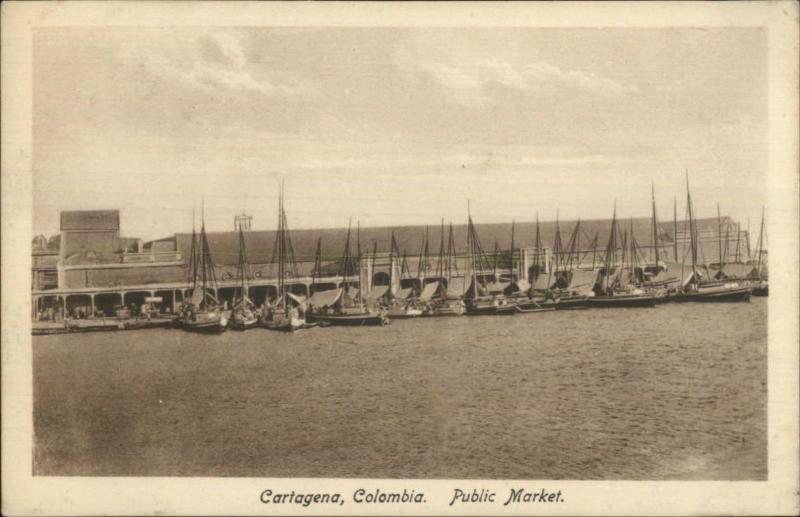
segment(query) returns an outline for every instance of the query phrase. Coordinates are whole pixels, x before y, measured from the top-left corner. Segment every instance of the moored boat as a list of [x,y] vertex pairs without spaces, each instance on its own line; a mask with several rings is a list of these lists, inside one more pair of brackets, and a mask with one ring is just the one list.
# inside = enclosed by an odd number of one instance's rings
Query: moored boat
[[292,332],[302,329],[306,327],[306,313],[305,300],[289,291],[288,280],[297,276],[294,257],[284,204],[284,187],[282,181],[280,189],[278,208],[278,227],[276,235],[273,256],[278,269],[277,276],[278,283],[276,297],[273,304],[266,302],[262,319],[263,326],[269,330]]
[[250,267],[247,259],[246,246],[243,229],[239,226],[239,257],[237,271],[237,277],[239,283],[234,294],[230,322],[230,328],[234,330],[242,331],[258,327],[259,320],[255,305],[249,296],[249,283],[251,279]]
[[[366,306],[361,287],[366,284],[362,280],[363,274],[359,263],[361,257],[355,258],[351,251],[351,230],[348,226],[341,268],[338,273],[341,277],[340,287],[332,290],[312,292],[307,303],[306,321],[327,325],[348,326],[360,326],[385,325],[391,323],[384,311]],[[315,283],[316,276],[321,270],[321,241],[318,239],[314,268],[312,272],[312,290]],[[357,289],[351,286],[351,278],[358,275],[360,281]]]
[[180,325],[184,330],[193,332],[214,333],[224,332],[227,328],[229,313],[209,291],[210,288],[216,288],[215,270],[209,247],[204,224],[204,213],[203,215],[200,235],[198,239],[193,228],[190,262],[191,280],[193,285],[191,298],[184,302],[178,320]]
[[479,278],[479,273],[495,269],[494,281],[497,281],[496,267],[491,268],[478,238],[471,215],[468,208],[468,229],[467,240],[469,257],[468,262],[470,284],[464,295],[465,314],[470,316],[489,315],[512,315],[517,314],[516,305],[500,291],[491,292],[485,279]]

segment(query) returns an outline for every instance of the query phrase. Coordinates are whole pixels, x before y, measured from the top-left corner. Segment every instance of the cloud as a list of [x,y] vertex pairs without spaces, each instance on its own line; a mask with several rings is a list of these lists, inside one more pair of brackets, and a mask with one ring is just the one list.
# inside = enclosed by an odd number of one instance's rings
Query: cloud
[[481,105],[493,101],[486,88],[492,83],[497,83],[506,87],[522,91],[531,91],[552,88],[560,89],[575,88],[605,97],[613,97],[636,89],[611,79],[590,72],[573,70],[565,70],[545,62],[533,62],[522,65],[513,64],[508,62],[489,60],[479,60],[468,64],[447,64],[436,61],[426,61],[419,64],[419,69],[435,78],[454,102],[466,105]]
[[267,96],[284,96],[309,92],[305,85],[299,85],[283,71],[261,68],[258,63],[249,62],[240,34],[233,32],[215,31],[184,42],[180,40],[157,46],[152,43],[138,48],[133,46],[124,49],[123,58],[129,61],[139,63],[154,75],[181,82],[192,87],[208,91],[227,93],[261,94]]
[[256,92],[269,96],[280,95],[288,95],[298,92],[284,85],[277,85],[265,80],[256,80],[250,72],[244,69],[210,66],[200,63],[195,63],[194,68],[182,76],[188,81],[198,86],[209,89],[214,89]]

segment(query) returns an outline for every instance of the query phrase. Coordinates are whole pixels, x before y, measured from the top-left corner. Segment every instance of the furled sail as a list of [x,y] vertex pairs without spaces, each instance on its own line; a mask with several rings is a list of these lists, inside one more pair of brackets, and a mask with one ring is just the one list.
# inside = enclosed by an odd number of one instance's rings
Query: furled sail
[[311,297],[307,300],[308,304],[318,308],[321,307],[330,307],[337,303],[343,293],[343,289],[334,289],[330,290],[314,292]]
[[431,282],[425,285],[419,297],[420,301],[426,302],[432,299],[435,294],[439,289],[440,281],[434,281],[436,282]]

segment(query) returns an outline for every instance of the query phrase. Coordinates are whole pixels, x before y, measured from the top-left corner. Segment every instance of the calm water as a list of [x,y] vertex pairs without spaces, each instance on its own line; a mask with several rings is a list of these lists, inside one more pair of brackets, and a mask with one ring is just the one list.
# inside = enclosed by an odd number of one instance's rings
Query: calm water
[[757,298],[749,304],[667,305],[652,309],[601,309],[530,314],[510,317],[442,318],[399,321],[388,327],[311,329],[291,336],[259,329],[216,336],[191,335],[174,329],[34,337],[35,473],[42,475],[157,475],[208,476],[616,479],[766,479],[766,391],[767,373],[766,300]]

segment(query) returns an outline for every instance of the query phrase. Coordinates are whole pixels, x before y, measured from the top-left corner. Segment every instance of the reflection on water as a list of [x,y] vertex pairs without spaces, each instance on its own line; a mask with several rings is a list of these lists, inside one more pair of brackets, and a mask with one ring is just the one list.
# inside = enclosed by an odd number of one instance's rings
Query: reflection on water
[[766,479],[766,299],[757,299],[748,304],[678,304],[649,309],[596,309],[499,317],[418,319],[383,327],[311,329],[291,335],[258,329],[213,337],[161,330],[34,337],[35,473],[43,475],[144,475],[305,477],[588,479]]

